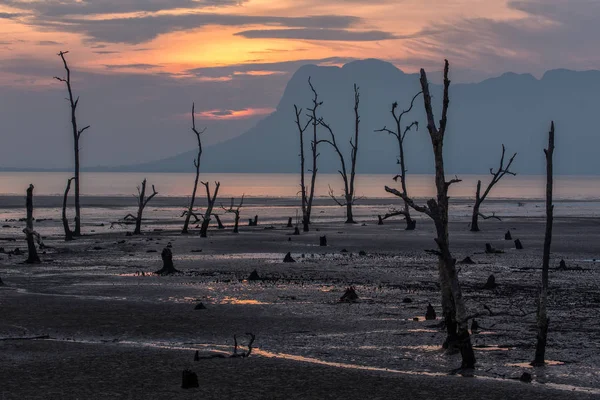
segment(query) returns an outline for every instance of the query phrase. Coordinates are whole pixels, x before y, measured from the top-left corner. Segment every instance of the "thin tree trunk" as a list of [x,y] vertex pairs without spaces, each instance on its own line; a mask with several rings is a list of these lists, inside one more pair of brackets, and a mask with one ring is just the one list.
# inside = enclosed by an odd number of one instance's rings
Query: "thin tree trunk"
[[31,183],[27,189],[26,206],[26,228],[24,231],[26,235],[26,239],[28,248],[28,258],[25,263],[39,263],[41,262],[36,250],[34,236],[35,234],[33,224],[33,191],[34,187]]
[[549,320],[547,312],[548,286],[550,255],[552,237],[553,217],[553,163],[554,141],[554,122],[552,122],[549,137],[548,148],[544,150],[546,158],[547,183],[546,188],[546,224],[543,254],[542,277],[542,286],[540,294],[537,323],[538,327],[537,341],[535,355],[532,365],[537,366],[545,365],[545,353]]
[[200,131],[197,130],[195,124],[195,103],[193,103],[192,110],[192,130],[195,134],[197,138],[198,150],[197,156],[194,162],[195,169],[196,173],[195,178],[193,189],[188,210],[182,231],[182,234],[187,234],[188,232],[190,219],[193,214],[193,210],[196,197],[197,189],[199,180],[200,168],[200,163],[203,150],[202,145],[201,138],[201,134],[205,132],[206,128]]
[[203,239],[207,237],[207,233],[211,218],[212,213],[216,200],[220,186],[220,182],[216,182],[215,190],[212,196],[211,195],[208,182],[201,182],[206,187],[207,199],[207,206],[201,226],[201,230],[200,235]]
[[478,180],[476,194],[476,198],[475,203],[473,209],[471,226],[470,230],[473,232],[477,232],[480,231],[478,224],[478,220],[480,211],[481,197],[480,199],[481,184],[481,180]]
[[310,186],[310,190],[308,198],[306,217],[303,222],[303,230],[308,231],[311,221],[312,207],[314,198],[317,172],[318,171],[317,164],[317,160],[319,155],[317,151],[318,138],[317,135],[319,122],[318,124],[317,112],[318,108],[323,103],[318,101],[318,95],[311,82],[310,76],[308,82],[313,94],[313,107],[308,111],[311,111],[311,118],[313,130],[313,138],[311,143],[312,163],[312,170]]
[[151,195],[146,198],[145,196],[146,186],[147,181],[145,178],[142,183],[141,190],[138,186],[138,191],[139,195],[138,200],[138,209],[136,219],[136,223],[135,227],[134,234],[137,235],[141,234],[141,227],[143,215],[143,212],[146,206],[151,199],[159,193],[155,189],[154,185],[152,186],[153,192]]
[[69,241],[73,240],[73,234],[70,229],[66,210],[67,206],[68,194],[70,189],[71,183],[75,178],[69,178],[67,184],[64,194],[63,200],[62,213],[62,219],[65,236],[65,241]]

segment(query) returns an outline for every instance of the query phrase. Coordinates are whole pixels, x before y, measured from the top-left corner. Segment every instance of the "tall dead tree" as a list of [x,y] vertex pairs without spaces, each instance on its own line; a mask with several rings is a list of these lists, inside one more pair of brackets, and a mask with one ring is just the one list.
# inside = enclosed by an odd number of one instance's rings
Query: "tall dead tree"
[[190,220],[191,216],[195,214],[193,211],[197,190],[199,180],[200,166],[201,157],[203,149],[202,147],[201,136],[206,130],[206,127],[200,131],[196,130],[195,119],[195,103],[193,103],[192,108],[192,130],[197,138],[198,151],[194,164],[196,171],[195,179],[192,193],[189,206],[187,211],[185,214],[185,220],[184,225],[182,230],[182,234],[187,234]]
[[234,206],[234,200],[233,196],[231,199],[231,203],[229,208],[225,208],[222,204],[221,207],[225,212],[234,214],[234,226],[233,233],[238,233],[239,229],[240,211],[243,205],[244,200],[244,196],[243,194],[240,203],[236,206]]
[[435,163],[435,180],[437,197],[429,200],[425,206],[417,205],[411,198],[396,190],[386,187],[386,191],[393,193],[407,201],[410,207],[417,211],[425,214],[433,220],[436,230],[437,236],[435,240],[438,249],[433,251],[438,257],[438,266],[442,296],[442,304],[448,335],[447,344],[456,346],[460,349],[462,360],[461,369],[474,369],[475,359],[468,328],[468,316],[456,268],[456,260],[452,256],[449,245],[448,216],[449,203],[448,190],[451,185],[461,181],[457,178],[446,182],[443,155],[443,142],[446,131],[450,81],[448,78],[449,64],[445,59],[444,76],[444,87],[442,115],[438,128],[436,124],[432,108],[428,79],[424,69],[420,69],[420,80],[427,119],[427,125],[432,144]]
[[344,202],[339,201],[336,197],[332,189],[330,187],[330,196],[336,203],[342,207],[346,206],[346,223],[355,223],[353,216],[353,212],[352,207],[356,199],[355,194],[355,181],[359,131],[360,118],[359,111],[359,105],[360,101],[359,88],[354,83],[354,137],[350,139],[351,153],[351,158],[350,175],[348,175],[345,159],[336,141],[335,135],[331,127],[321,118],[317,121],[330,133],[330,139],[322,139],[316,142],[321,142],[330,144],[334,149],[340,159],[341,167],[338,171],[342,177],[344,184]]
[[34,186],[30,184],[26,192],[26,228],[22,231],[25,232],[28,249],[28,257],[26,263],[32,264],[33,263],[39,263],[41,262],[36,249],[35,242],[35,238],[37,235],[39,240],[39,235],[34,231],[33,222],[33,194]]
[[480,216],[484,219],[494,218],[499,219],[493,215],[491,216],[485,216],[480,211],[480,206],[487,197],[493,187],[507,174],[514,176],[517,174],[509,170],[510,168],[517,154],[518,153],[514,153],[505,168],[504,166],[505,154],[505,146],[502,144],[502,151],[499,168],[494,172],[493,168],[490,168],[490,173],[492,178],[483,194],[481,194],[481,180],[478,180],[476,192],[476,198],[472,214],[471,231],[475,232],[479,231],[478,220]]
[[[414,125],[418,131],[418,121],[414,121],[405,127],[404,131],[402,132],[402,117],[411,111],[417,98],[422,92],[418,92],[412,99],[409,108],[397,114],[398,103],[396,102],[392,103],[391,113],[394,119],[396,126],[396,130],[389,130],[386,126],[375,132],[387,132],[396,138],[399,146],[399,157],[397,162],[400,166],[400,174],[395,176],[394,179],[396,182],[400,178],[402,190],[405,196],[409,196],[407,188],[406,175],[407,170],[406,165],[404,149],[404,142],[406,135]],[[405,217],[406,223],[406,230],[414,230],[416,226],[416,221],[411,218],[409,204],[404,200],[404,210],[395,210],[385,216],[389,218],[392,216],[401,215]]]
[[155,187],[153,184],[152,187],[153,192],[150,196],[146,197],[146,185],[147,181],[145,178],[142,183],[141,188],[138,185],[138,208],[137,215],[135,219],[135,227],[134,234],[138,235],[141,234],[141,227],[143,212],[146,206],[150,200],[158,194],[155,189]]
[[303,215],[303,229],[307,232],[311,222],[312,208],[315,192],[316,179],[318,170],[317,163],[319,155],[317,148],[318,144],[318,135],[317,137],[319,123],[317,117],[318,113],[318,109],[324,102],[319,101],[318,94],[312,83],[310,76],[308,82],[313,95],[312,104],[313,102],[312,108],[307,108],[310,112],[309,116],[313,130],[313,136],[311,142],[312,168],[310,169],[311,175],[310,189],[308,194],[308,198],[306,208],[306,219]]
[[62,220],[65,236],[65,241],[69,241],[73,240],[73,233],[70,229],[66,211],[69,191],[70,191],[71,183],[75,178],[73,177],[68,179],[63,198],[62,215]]
[[548,291],[548,281],[553,222],[553,167],[554,139],[555,130],[554,123],[552,120],[549,136],[548,148],[544,150],[546,161],[546,172],[547,176],[546,193],[546,226],[543,253],[542,276],[542,284],[539,301],[537,320],[538,330],[535,357],[532,363],[533,366],[540,366],[545,364],[545,353],[549,320],[547,313]]
[[213,208],[214,208],[220,185],[220,182],[215,182],[215,189],[213,194],[211,195],[209,186],[209,182],[200,182],[205,186],[206,190],[207,200],[207,205],[201,226],[201,230],[200,235],[201,237],[206,238],[208,229],[210,222]]
[[74,187],[75,195],[75,209],[76,213],[75,220],[75,229],[72,236],[80,236],[81,234],[80,192],[80,153],[79,142],[83,132],[91,127],[88,125],[80,129],[77,122],[76,115],[76,110],[79,103],[79,96],[75,98],[72,90],[71,79],[71,72],[65,57],[65,55],[69,53],[68,51],[59,51],[58,56],[62,59],[66,73],[66,77],[62,78],[58,77],[53,77],[57,80],[66,84],[69,96],[67,101],[69,101],[71,112],[71,117],[72,133],[74,141],[74,179],[75,183]]
[[303,125],[300,120],[302,109],[294,105],[295,115],[296,115],[295,122],[299,131],[300,145],[300,167],[301,173],[300,186],[302,214],[303,230],[307,233],[309,230],[309,216],[308,197],[305,180],[305,164],[304,141],[304,134],[312,120],[312,117]]

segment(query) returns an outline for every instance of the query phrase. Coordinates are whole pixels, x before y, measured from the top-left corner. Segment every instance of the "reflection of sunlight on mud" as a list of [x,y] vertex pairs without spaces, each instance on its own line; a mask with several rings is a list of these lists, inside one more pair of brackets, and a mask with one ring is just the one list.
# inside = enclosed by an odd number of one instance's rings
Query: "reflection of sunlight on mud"
[[408,350],[415,350],[432,352],[435,351],[439,351],[443,348],[439,345],[408,345],[406,346],[397,346],[398,348]]
[[439,331],[432,329],[408,329],[407,332],[416,333],[436,333]]
[[[523,362],[521,363],[511,363],[505,364],[506,366],[524,368],[535,368],[529,364],[531,363],[529,362]],[[566,363],[559,361],[557,361],[547,360],[545,366],[556,366],[563,365]]]
[[512,349],[513,348],[506,347],[502,347],[495,345],[484,345],[480,346],[473,346],[473,349],[477,351],[508,351]]
[[255,305],[262,305],[269,304],[271,303],[259,301],[255,299],[242,299],[226,296],[228,297],[224,297],[221,301],[220,304],[234,304]]

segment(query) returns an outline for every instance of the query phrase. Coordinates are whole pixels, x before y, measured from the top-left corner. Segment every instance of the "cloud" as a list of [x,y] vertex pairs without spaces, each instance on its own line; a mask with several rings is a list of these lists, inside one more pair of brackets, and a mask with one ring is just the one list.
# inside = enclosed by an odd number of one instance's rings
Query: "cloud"
[[506,20],[497,20],[489,18],[465,18],[438,24],[438,27],[444,34],[419,37],[407,41],[405,45],[410,54],[426,59],[440,60],[446,57],[463,67],[476,68],[490,72],[504,72],[508,69],[518,72],[527,72],[540,73],[546,70],[560,67],[577,68],[597,68],[600,62],[600,49],[596,41],[589,38],[600,37],[600,2],[589,0],[569,1],[557,0],[510,1],[507,6],[524,14],[520,17]]
[[137,64],[111,64],[105,65],[105,68],[111,70],[129,69],[148,70],[158,68],[160,68],[160,66],[155,64],[135,63]]
[[53,41],[48,40],[44,40],[42,41],[38,41],[37,43],[38,45],[47,46],[56,46],[61,45],[64,43]]
[[342,29],[301,28],[303,29],[270,29],[248,30],[235,33],[236,36],[241,36],[247,38],[254,39],[258,38],[262,39],[266,38],[279,39],[290,39],[320,41],[375,41],[396,39],[397,38],[394,34],[377,30],[365,31],[357,31]]
[[102,20],[92,20],[68,18],[63,18],[57,21],[36,21],[37,25],[45,29],[81,33],[88,37],[91,41],[102,42],[136,44],[147,42],[162,34],[178,31],[190,30],[213,25],[230,26],[260,25],[307,28],[327,26],[334,28],[343,28],[351,26],[359,21],[358,17],[329,15],[298,17],[281,17],[234,15],[202,13],[198,14],[168,15],[160,15],[126,18],[118,18]]
[[[207,120],[222,120],[245,119],[253,117],[260,116],[268,115],[274,112],[276,110],[273,108],[245,108],[237,110],[229,109],[210,110],[199,112],[198,115],[201,118]],[[186,115],[187,119],[190,117]]]
[[248,0],[86,0],[82,1],[76,0],[35,0],[31,1],[15,0],[3,0],[3,4],[23,10],[36,13],[45,17],[59,17],[67,15],[84,15],[113,14],[139,12],[153,12],[178,9],[197,9],[221,7],[236,6],[244,3]]
[[0,12],[0,19],[13,19],[21,17],[26,15],[27,14],[21,13],[14,13],[4,12]]

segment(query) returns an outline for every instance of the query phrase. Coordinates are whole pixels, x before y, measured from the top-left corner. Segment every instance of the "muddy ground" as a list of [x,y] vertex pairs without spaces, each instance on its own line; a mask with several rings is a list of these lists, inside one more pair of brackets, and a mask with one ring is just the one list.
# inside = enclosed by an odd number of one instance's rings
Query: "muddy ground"
[[[172,203],[149,208],[141,236],[125,236],[130,225],[109,225],[131,210],[112,206],[85,210],[84,237],[69,243],[62,241],[57,211],[51,204],[37,210],[37,228],[46,243],[41,265],[24,265],[25,256],[0,254],[0,360],[0,391],[3,399],[216,398],[419,398],[589,398],[600,396],[600,326],[597,321],[600,304],[600,252],[596,242],[600,231],[599,219],[562,215],[557,204],[551,266],[556,267],[563,258],[570,269],[550,272],[550,329],[547,356],[552,365],[534,369],[527,365],[534,353],[536,301],[540,279],[544,220],[531,213],[481,222],[482,233],[469,233],[467,213],[454,212],[451,228],[451,249],[459,261],[469,255],[477,264],[460,266],[460,277],[469,309],[481,327],[472,337],[478,362],[475,379],[450,376],[449,372],[460,365],[460,355],[448,355],[440,348],[445,336],[437,321],[423,320],[429,302],[441,314],[435,258],[423,251],[434,247],[432,223],[420,218],[416,232],[406,232],[402,221],[389,221],[378,227],[375,216],[386,211],[387,205],[370,204],[357,210],[358,225],[343,225],[340,211],[322,206],[312,232],[294,236],[285,223],[293,208],[277,200],[245,210],[240,234],[212,228],[207,239],[178,233],[182,222]],[[0,231],[0,246],[6,251],[26,248],[18,219],[23,211],[10,205],[0,213],[4,226]],[[196,349],[203,355],[232,353],[234,333],[246,344],[246,331],[257,335],[250,358],[192,360]],[[151,274],[161,267],[160,251],[170,244],[181,275],[162,277]],[[201,384],[199,389],[181,390],[181,371],[187,368],[197,372]],[[360,300],[352,304],[338,302],[347,286],[355,286]],[[516,251],[514,243],[503,239],[507,230],[526,247]],[[499,286],[492,291],[482,288],[491,273]],[[533,374],[533,384],[515,381],[524,371]],[[255,213],[262,212],[258,227],[244,226]],[[485,255],[485,242],[505,252]],[[254,282],[246,280],[254,269],[262,279]],[[327,235],[328,247],[319,247],[320,235]],[[297,262],[282,263],[288,251]],[[194,310],[200,301],[207,309]],[[229,224],[231,215],[222,217]]]

